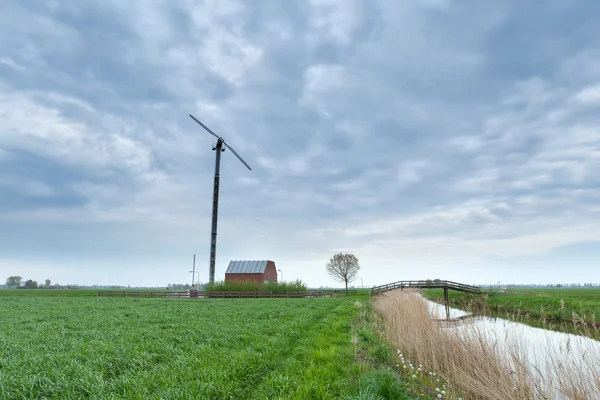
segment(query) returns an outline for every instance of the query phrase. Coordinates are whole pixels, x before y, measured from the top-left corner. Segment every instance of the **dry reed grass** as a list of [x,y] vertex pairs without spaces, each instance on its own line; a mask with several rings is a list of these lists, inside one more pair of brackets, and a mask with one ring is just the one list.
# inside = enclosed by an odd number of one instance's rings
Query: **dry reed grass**
[[417,364],[421,364],[428,370],[443,376],[448,383],[449,398],[454,398],[490,400],[560,399],[584,400],[599,399],[600,377],[599,354],[583,354],[588,358],[590,370],[583,374],[581,362],[565,362],[562,356],[567,349],[557,349],[556,354],[551,354],[552,363],[548,377],[540,371],[530,368],[525,356],[526,352],[518,338],[507,338],[508,346],[498,346],[487,340],[485,335],[474,326],[461,330],[460,336],[452,329],[445,328],[430,317],[427,304],[412,291],[395,291],[381,295],[374,301],[374,307],[383,317],[386,337],[403,353],[406,358]]

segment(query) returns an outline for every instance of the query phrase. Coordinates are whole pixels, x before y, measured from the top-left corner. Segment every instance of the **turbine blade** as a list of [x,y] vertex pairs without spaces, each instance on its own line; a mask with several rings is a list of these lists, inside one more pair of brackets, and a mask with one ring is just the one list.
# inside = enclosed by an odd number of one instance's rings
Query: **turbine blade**
[[230,149],[230,151],[246,166],[250,171],[251,169],[251,168],[241,157],[234,149],[225,142],[222,143],[226,146],[226,147]]
[[220,137],[216,134],[199,120],[196,118],[191,114],[188,115],[196,122],[200,125],[208,132],[219,139]]

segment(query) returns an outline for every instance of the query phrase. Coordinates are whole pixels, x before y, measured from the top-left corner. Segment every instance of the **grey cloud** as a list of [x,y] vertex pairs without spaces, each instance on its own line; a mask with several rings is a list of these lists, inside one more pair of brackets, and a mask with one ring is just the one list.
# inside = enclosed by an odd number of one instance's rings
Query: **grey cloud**
[[[0,162],[4,171],[0,219],[18,224],[10,243],[15,257],[28,250],[56,255],[81,243],[79,254],[108,260],[112,251],[123,256],[152,249],[166,259],[182,252],[206,252],[212,191],[213,139],[186,116],[191,111],[221,135],[254,167],[250,173],[227,151],[223,155],[219,259],[274,253],[291,268],[306,269],[317,283],[327,280],[318,261],[337,249],[355,249],[367,264],[377,264],[373,276],[384,280],[401,251],[408,254],[407,263],[440,265],[469,253],[469,265],[482,268],[493,244],[515,253],[522,251],[516,240],[547,247],[567,244],[566,232],[577,231],[577,241],[596,234],[590,224],[598,221],[598,118],[593,108],[600,74],[594,49],[598,35],[587,4],[531,6],[520,2],[463,3],[450,1],[380,1],[274,2],[249,3],[239,2],[94,2],[78,5],[10,2],[2,5],[0,77]],[[38,242],[28,246],[26,235]],[[541,240],[535,232],[547,232]]]

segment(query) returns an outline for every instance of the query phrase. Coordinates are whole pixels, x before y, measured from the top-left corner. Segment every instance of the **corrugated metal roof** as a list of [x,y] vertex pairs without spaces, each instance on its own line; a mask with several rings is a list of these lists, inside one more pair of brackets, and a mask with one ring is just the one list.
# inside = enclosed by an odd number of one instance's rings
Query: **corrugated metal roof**
[[260,274],[264,273],[267,265],[267,260],[262,261],[230,261],[229,265],[226,271],[227,274],[243,274],[256,273]]

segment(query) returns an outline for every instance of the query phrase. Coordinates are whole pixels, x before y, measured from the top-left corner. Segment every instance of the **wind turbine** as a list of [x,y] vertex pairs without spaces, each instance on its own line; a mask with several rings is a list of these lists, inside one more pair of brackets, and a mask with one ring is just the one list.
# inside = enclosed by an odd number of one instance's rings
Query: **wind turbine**
[[191,114],[189,116],[209,133],[217,138],[217,142],[213,146],[212,150],[216,152],[215,172],[214,179],[213,197],[212,220],[210,256],[209,282],[214,282],[215,274],[216,248],[217,227],[218,211],[219,186],[220,176],[220,166],[221,152],[224,152],[226,146],[250,171],[251,168],[239,155],[233,148],[226,143],[224,139],[216,134],[209,128]]

